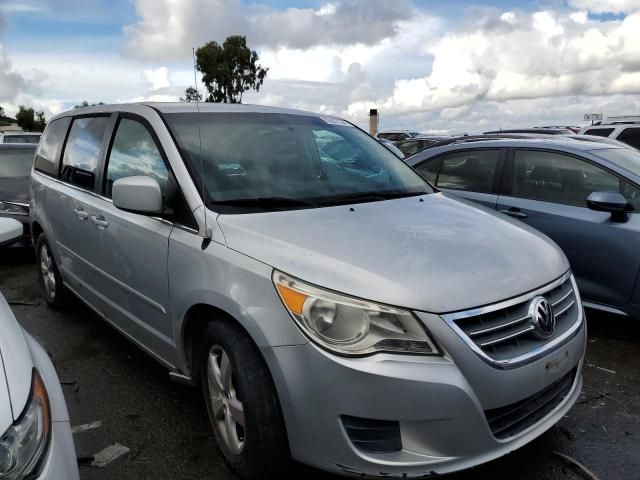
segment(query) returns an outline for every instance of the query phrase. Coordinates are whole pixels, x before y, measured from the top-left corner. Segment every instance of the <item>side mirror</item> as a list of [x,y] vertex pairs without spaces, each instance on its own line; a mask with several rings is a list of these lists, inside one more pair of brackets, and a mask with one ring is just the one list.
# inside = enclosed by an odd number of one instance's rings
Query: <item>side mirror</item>
[[112,199],[115,206],[119,209],[135,213],[148,214],[157,214],[162,212],[163,208],[162,192],[158,181],[151,177],[147,176],[132,176],[122,178],[115,181],[112,188]]
[[625,198],[620,193],[610,192],[592,192],[587,199],[587,205],[589,209],[596,211],[608,212],[611,213],[611,220],[618,222],[626,222],[628,218],[627,212],[633,211],[633,206],[629,204]]
[[23,227],[22,223],[14,219],[0,217],[0,247],[9,245],[15,242],[21,238],[23,234]]

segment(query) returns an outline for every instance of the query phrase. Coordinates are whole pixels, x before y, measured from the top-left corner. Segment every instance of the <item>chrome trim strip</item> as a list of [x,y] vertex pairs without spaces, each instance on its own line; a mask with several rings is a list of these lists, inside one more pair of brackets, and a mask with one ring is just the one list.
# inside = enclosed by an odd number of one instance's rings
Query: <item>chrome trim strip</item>
[[546,293],[567,281],[571,276],[571,272],[566,272],[564,275],[547,285],[525,294],[494,304],[467,310],[441,314],[440,316],[448,322],[458,320],[464,318],[472,317],[498,310],[504,309],[517,304],[522,303],[538,295]]
[[581,330],[584,322],[584,313],[582,308],[578,308],[578,315],[576,320],[566,332],[554,339],[524,354],[506,360],[497,360],[490,357],[457,325],[455,320],[498,310],[526,301],[538,295],[546,293],[570,278],[576,297],[576,301],[580,304],[580,299],[575,279],[568,271],[563,276],[547,285],[531,292],[497,304],[465,311],[439,315],[471,350],[489,365],[495,368],[505,370],[516,368],[538,360],[564,345],[577,336]]
[[491,346],[506,341],[524,334],[534,330],[536,328],[532,325],[530,325],[525,328],[521,330],[497,339],[496,339],[481,343],[480,346],[483,347]]
[[467,333],[470,337],[474,337],[495,331],[501,330],[502,329],[507,328],[518,323],[531,319],[531,315],[527,315],[517,319],[504,324],[479,330],[472,331]]
[[555,307],[561,303],[565,300],[573,293],[573,289],[570,289],[564,296],[556,301],[557,302],[552,303],[552,306]]
[[583,306],[586,308],[602,311],[613,314],[628,317],[629,315],[625,312],[616,308],[589,301],[583,301]]
[[575,300],[573,300],[566,305],[554,315],[559,316],[565,313],[575,304]]
[[56,242],[57,245],[95,271],[111,281],[120,287],[133,294],[157,310],[159,310],[165,316],[167,312],[166,309],[160,304],[150,299],[141,293],[115,278],[89,262],[59,242]]

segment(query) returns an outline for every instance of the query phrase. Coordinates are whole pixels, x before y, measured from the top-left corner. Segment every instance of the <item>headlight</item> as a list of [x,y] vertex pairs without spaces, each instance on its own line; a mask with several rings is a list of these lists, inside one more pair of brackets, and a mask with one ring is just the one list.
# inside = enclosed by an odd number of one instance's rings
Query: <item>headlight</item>
[[421,323],[408,311],[342,295],[307,284],[275,270],[272,279],[285,306],[304,333],[322,347],[342,355],[355,356],[369,355],[378,352],[405,353],[427,355],[439,354],[438,350]]
[[33,372],[32,387],[28,404],[20,417],[0,438],[0,480],[17,480],[37,475],[42,464],[42,459],[46,453],[51,434],[51,420],[49,400],[42,380],[35,368]]
[[29,211],[28,207],[21,205],[9,202],[4,202],[0,201],[0,214],[17,215],[28,215]]

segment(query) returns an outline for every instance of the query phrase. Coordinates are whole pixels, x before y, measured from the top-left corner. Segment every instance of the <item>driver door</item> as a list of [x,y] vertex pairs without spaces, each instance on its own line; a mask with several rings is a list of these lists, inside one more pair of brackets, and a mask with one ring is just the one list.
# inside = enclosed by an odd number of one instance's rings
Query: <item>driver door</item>
[[640,254],[637,248],[637,232],[640,227],[640,213],[629,214],[629,221],[625,223],[613,222],[609,213],[590,210],[586,204],[586,198],[594,191],[620,192],[633,202],[640,197],[638,190],[623,179],[584,158],[553,151],[530,149],[514,149],[508,155],[503,186],[504,192],[498,198],[498,210],[517,218],[547,235],[560,246],[568,258],[583,298],[588,301],[614,306],[624,306],[629,302],[640,266]]

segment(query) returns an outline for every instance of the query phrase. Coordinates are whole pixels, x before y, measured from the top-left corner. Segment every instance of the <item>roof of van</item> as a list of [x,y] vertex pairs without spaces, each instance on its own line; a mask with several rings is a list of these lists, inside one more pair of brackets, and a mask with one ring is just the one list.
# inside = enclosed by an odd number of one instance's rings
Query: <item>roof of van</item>
[[155,109],[163,113],[176,113],[203,112],[226,113],[238,112],[243,113],[274,113],[298,115],[313,116],[321,117],[324,114],[315,113],[292,109],[259,105],[222,103],[196,102],[141,102],[137,103],[126,103],[103,105],[90,106],[75,109],[61,113],[52,118],[51,121],[64,116],[82,115],[96,113],[112,112],[122,110],[129,106],[147,106]]

